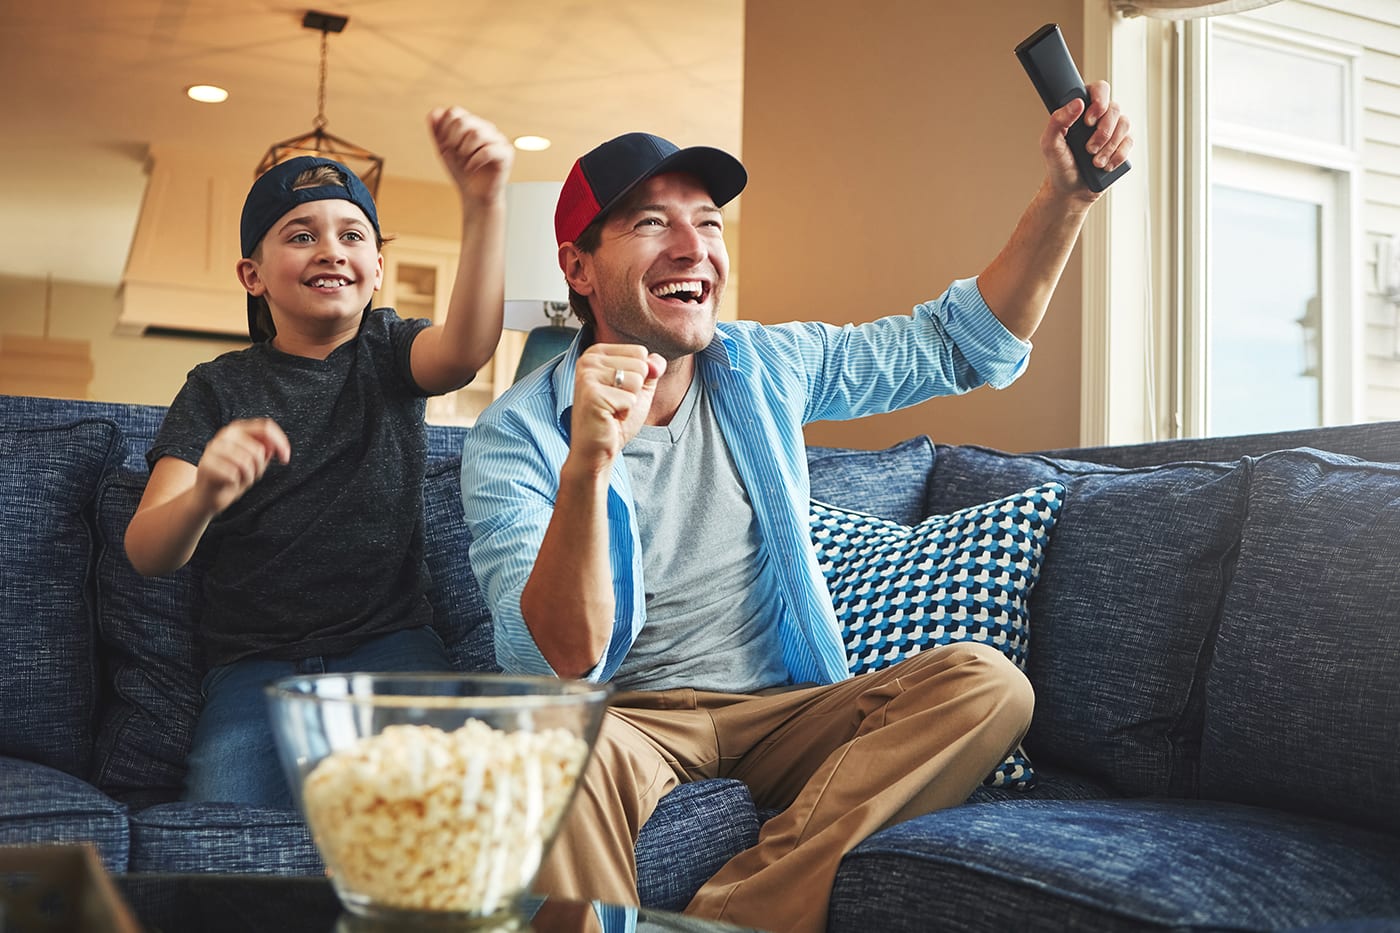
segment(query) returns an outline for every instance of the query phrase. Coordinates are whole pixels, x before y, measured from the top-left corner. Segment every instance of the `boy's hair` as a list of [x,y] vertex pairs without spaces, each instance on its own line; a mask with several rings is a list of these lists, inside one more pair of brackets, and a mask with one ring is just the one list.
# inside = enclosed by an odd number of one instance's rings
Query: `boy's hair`
[[[365,213],[374,231],[377,248],[384,244],[372,195],[356,175],[339,162],[318,157],[304,156],[278,163],[256,179],[244,203],[240,227],[242,254],[244,258],[256,258],[263,238],[276,221],[295,206],[315,200],[340,199],[351,201]],[[249,334],[254,343],[269,340],[277,333],[265,298],[248,295]]]
[[318,165],[300,172],[293,180],[290,186],[292,190],[330,185],[338,185],[342,187],[347,187],[344,174],[337,168],[331,165]]

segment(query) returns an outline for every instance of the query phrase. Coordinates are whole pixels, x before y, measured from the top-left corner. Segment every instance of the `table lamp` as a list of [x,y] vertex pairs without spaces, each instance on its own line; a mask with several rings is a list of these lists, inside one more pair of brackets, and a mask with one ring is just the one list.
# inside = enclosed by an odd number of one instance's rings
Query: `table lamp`
[[579,329],[566,324],[569,313],[567,284],[558,265],[553,222],[555,206],[562,186],[562,182],[518,182],[507,185],[507,205],[504,328],[528,333],[514,377],[514,382],[566,350]]

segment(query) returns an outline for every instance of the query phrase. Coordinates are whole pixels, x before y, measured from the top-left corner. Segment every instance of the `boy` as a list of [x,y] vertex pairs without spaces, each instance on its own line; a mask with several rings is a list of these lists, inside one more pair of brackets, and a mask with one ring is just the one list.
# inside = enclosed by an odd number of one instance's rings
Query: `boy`
[[449,670],[426,597],[421,490],[426,463],[425,398],[464,386],[492,356],[502,331],[504,190],[514,153],[494,126],[458,107],[432,111],[429,128],[462,199],[463,226],[459,271],[444,324],[401,319],[390,309],[369,307],[383,273],[382,239],[373,198],[352,171],[328,159],[301,157],[275,166],[254,182],[242,209],[239,278],[248,293],[251,346],[196,367],[173,403],[150,452],[151,477],[125,538],[132,565],[145,576],[170,573],[185,565],[199,548],[204,567],[200,630],[208,673],[188,766],[185,798],[290,807],[291,799],[266,714],[263,686],[280,676],[327,671]]

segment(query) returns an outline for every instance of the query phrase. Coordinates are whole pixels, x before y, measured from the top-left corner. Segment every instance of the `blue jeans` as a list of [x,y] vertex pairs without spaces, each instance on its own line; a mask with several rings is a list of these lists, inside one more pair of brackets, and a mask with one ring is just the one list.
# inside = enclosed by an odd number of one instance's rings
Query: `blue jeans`
[[343,655],[316,656],[294,661],[250,659],[212,668],[201,683],[204,700],[187,763],[184,800],[200,802],[233,802],[284,808],[294,807],[290,787],[281,766],[271,728],[264,688],[282,677],[328,673],[371,672],[443,672],[452,670],[444,645],[432,627],[422,627],[383,635]]

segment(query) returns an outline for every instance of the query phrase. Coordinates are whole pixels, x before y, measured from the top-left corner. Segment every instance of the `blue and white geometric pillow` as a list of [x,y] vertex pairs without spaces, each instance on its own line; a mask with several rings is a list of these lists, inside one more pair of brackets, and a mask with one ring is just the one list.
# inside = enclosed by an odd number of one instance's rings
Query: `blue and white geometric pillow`
[[[912,526],[811,500],[810,533],[843,632],[849,669],[853,675],[886,667],[931,645],[976,641],[994,645],[1024,671],[1029,642],[1029,596],[1040,574],[1041,562],[1065,494],[1062,484],[1050,482],[998,500],[948,514],[931,516]],[[1019,748],[985,781],[986,785],[1030,788],[1036,781],[1030,763]]]

